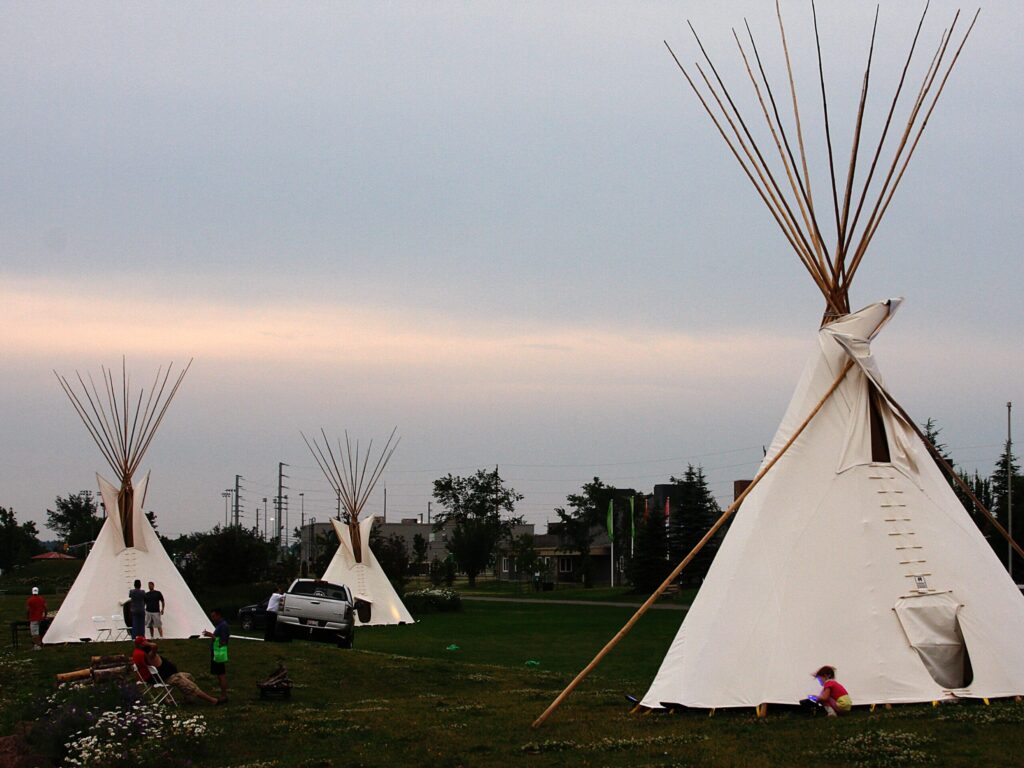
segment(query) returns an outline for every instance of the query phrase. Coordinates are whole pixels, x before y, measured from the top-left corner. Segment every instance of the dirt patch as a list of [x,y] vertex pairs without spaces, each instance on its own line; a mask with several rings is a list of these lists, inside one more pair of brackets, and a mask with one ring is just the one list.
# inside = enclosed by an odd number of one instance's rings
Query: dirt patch
[[49,768],[50,763],[47,758],[34,752],[26,739],[31,727],[31,723],[23,722],[17,725],[11,735],[0,737],[0,768]]

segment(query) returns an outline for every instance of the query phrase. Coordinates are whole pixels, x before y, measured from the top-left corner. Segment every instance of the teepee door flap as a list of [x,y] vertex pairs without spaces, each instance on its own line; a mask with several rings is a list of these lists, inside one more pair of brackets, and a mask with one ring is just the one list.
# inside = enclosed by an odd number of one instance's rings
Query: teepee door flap
[[960,628],[958,614],[961,606],[951,593],[942,593],[899,598],[894,609],[910,644],[914,648],[930,675],[940,685],[950,690],[962,689],[970,684],[972,675],[968,651]]

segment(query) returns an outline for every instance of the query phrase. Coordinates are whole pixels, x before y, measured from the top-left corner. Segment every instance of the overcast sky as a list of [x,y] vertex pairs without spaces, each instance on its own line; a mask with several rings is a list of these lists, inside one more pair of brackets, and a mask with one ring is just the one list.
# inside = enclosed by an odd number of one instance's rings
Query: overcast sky
[[[526,496],[519,509],[539,524],[589,477],[646,490],[692,463],[705,465],[716,495],[728,501],[733,478],[750,477],[773,434],[815,337],[824,302],[684,82],[662,43],[666,39],[687,64],[700,55],[685,23],[690,18],[753,121],[759,119],[730,30],[748,18],[781,92],[785,79],[772,2],[545,3],[0,3],[0,427],[0,503],[41,524],[56,495],[95,487],[94,472],[106,468],[52,375],[127,363],[139,383],[168,361],[196,360],[142,466],[153,470],[148,504],[167,534],[207,528],[224,519],[222,492],[241,473],[246,521],[276,490],[277,462],[287,461],[292,515],[327,517],[334,500],[300,437],[300,429],[383,439],[396,424],[403,439],[386,476],[389,519],[425,513],[433,478],[492,466]],[[918,419],[936,418],[957,463],[989,473],[1005,439],[1007,400],[1024,405],[1022,310],[1022,16],[1018,2],[987,2],[852,289],[853,305],[904,295],[907,304],[874,346],[892,391]],[[845,167],[875,4],[820,1],[818,9],[838,163]],[[923,3],[882,2],[865,133],[877,135]],[[818,193],[828,186],[809,4],[783,1]],[[917,72],[925,66],[956,6],[937,0],[926,18]]]

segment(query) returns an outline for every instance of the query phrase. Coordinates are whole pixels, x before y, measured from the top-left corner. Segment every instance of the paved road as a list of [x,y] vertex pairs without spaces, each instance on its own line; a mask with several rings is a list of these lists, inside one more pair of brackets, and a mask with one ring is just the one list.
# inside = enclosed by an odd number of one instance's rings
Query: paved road
[[[624,608],[639,608],[639,603],[582,600],[570,600],[506,597],[472,596],[463,595],[460,599],[468,601],[504,602],[549,605],[567,605],[596,607],[600,606]],[[690,606],[670,603],[656,603],[651,606],[651,610],[672,610],[683,611],[688,610]]]

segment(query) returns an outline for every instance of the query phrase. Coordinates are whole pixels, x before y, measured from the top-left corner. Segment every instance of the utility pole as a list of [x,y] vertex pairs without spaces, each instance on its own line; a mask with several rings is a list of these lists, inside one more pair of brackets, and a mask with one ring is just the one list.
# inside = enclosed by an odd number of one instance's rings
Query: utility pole
[[237,474],[235,476],[234,499],[234,524],[237,528],[239,524],[240,492],[240,482],[243,478]]
[[[1008,401],[1006,405],[1007,407],[1007,436],[1006,459],[1007,487],[1007,529],[1009,533],[1009,539],[1014,539],[1012,499],[1012,484],[1013,480],[1012,465],[1012,439],[1011,424],[1012,402]],[[1013,562],[1014,554],[1012,544],[1008,543],[1008,573],[1013,580]]]
[[283,534],[284,547],[287,551],[290,534],[290,509],[288,501],[288,494],[285,494],[283,498],[284,521]]
[[383,522],[386,523],[387,521],[387,489],[385,483],[383,490]]
[[427,523],[431,525],[431,510],[432,502],[428,501],[427,504]]
[[225,489],[221,494],[225,501],[225,518],[224,522],[225,528],[228,526],[229,520],[229,507],[230,499],[233,493],[231,489]]
[[303,533],[305,525],[304,508],[304,492],[300,492],[300,543],[300,562],[305,562],[307,558],[305,555],[309,553],[303,551]]
[[283,533],[283,490],[287,487],[283,484],[283,480],[288,476],[284,474],[283,469],[287,464],[283,462],[279,462],[278,483],[278,494],[275,500],[277,515],[277,544],[280,549],[283,544],[282,531]]
[[[268,515],[268,508],[267,506],[268,498],[263,496],[262,500],[264,507],[264,515],[263,536],[263,540],[266,541],[269,539],[269,531],[268,526],[269,522]],[[257,510],[257,517],[258,515],[258,508]]]

